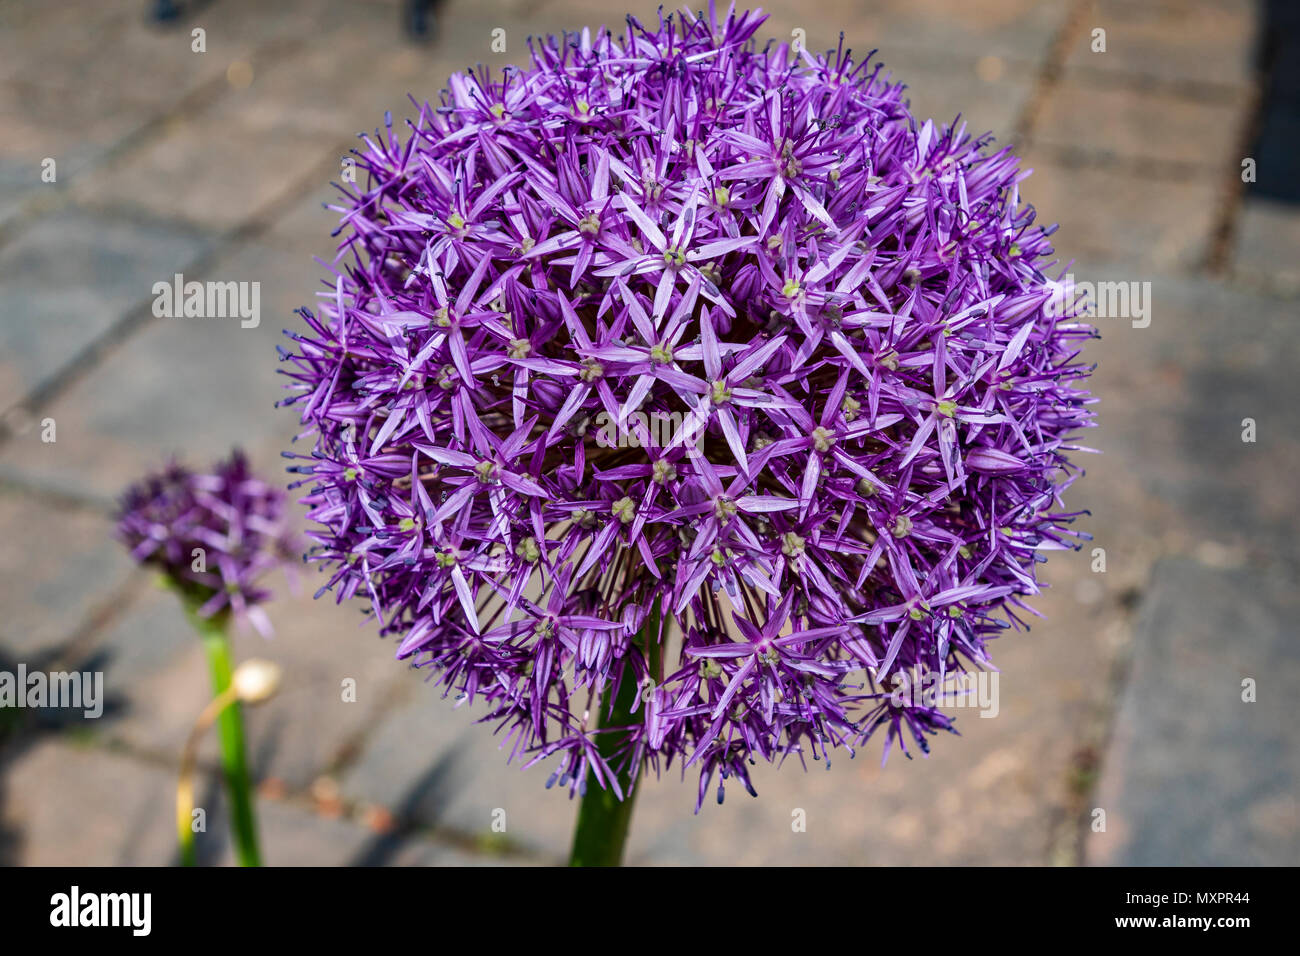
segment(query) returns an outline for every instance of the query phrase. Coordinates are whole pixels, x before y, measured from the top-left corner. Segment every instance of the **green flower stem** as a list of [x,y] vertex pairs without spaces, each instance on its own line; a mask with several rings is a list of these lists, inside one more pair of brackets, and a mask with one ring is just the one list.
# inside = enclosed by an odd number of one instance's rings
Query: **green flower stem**
[[[261,866],[250,776],[247,765],[241,702],[234,700],[221,709],[216,721],[223,769],[230,805],[230,816],[237,862],[242,866]],[[218,697],[229,694],[233,669],[230,640],[224,629],[222,615],[206,619],[199,617],[195,603],[187,601],[187,609],[191,622],[202,638],[211,673],[214,695]]]
[[181,865],[187,867],[193,867],[197,865],[197,859],[194,832],[189,820],[180,821],[178,831],[181,853]]
[[[607,785],[602,787],[589,770],[586,792],[581,801],[570,860],[570,866],[621,866],[641,774],[632,782],[633,763],[629,758],[615,775],[624,798],[621,802]],[[646,706],[643,702],[635,714],[631,712],[641,688],[628,674],[623,681],[611,711],[607,713],[602,700],[598,728],[627,727],[644,719]],[[661,680],[661,650],[658,640],[660,614],[656,608],[636,641],[646,654],[651,674]],[[621,735],[611,732],[598,734],[596,742],[598,752],[611,768]]]

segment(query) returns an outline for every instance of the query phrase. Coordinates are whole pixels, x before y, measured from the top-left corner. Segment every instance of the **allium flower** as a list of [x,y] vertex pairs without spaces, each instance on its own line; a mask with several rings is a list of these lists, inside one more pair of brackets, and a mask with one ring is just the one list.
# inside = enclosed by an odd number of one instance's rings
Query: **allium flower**
[[228,461],[218,463],[211,474],[194,474],[175,462],[125,491],[120,504],[117,533],[136,561],[156,567],[198,605],[197,616],[208,619],[228,608],[238,622],[249,621],[264,634],[270,633],[270,623],[259,604],[271,595],[256,583],[269,570],[285,562],[294,549],[284,521],[284,493],[252,475],[244,454],[236,449]]
[[[955,128],[917,121],[878,66],[751,43],[760,15],[709,12],[536,43],[531,68],[454,75],[439,107],[424,106],[403,142],[389,123],[357,152],[369,184],[346,200],[340,255],[352,253],[284,358],[313,452],[303,471],[319,560],[339,601],[363,594],[384,632],[402,636],[398,652],[466,700],[480,703],[528,764],[558,754],[560,783],[581,792],[588,776],[617,788],[617,768],[695,767],[702,800],[715,770],[750,789],[749,764],[857,747],[880,726],[903,750],[951,724],[936,708],[891,701],[885,684],[901,670],[940,675],[988,666],[987,640],[1021,623],[1022,596],[1035,594],[1037,551],[1076,545],[1058,495],[1073,479],[1067,435],[1090,421],[1078,351],[1092,331],[1051,305],[1049,233],[1020,202],[1017,158]],[[641,688],[631,721],[601,730],[602,715],[627,681]],[[610,760],[596,747],[597,731],[620,738]],[[596,441],[598,426],[634,440]]]

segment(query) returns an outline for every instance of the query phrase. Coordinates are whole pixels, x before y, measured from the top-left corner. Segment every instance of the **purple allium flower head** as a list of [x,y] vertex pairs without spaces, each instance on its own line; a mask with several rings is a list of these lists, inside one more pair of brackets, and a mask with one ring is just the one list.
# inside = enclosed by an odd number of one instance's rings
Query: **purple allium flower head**
[[257,583],[268,570],[285,564],[293,551],[293,541],[285,523],[285,494],[252,475],[243,452],[235,450],[227,461],[219,462],[209,474],[195,474],[175,462],[127,489],[120,502],[117,533],[137,561],[157,568],[182,592],[199,603],[198,614],[206,618],[227,610],[241,623],[248,621],[264,634],[270,634],[270,624],[260,604],[271,595]]
[[715,770],[750,789],[750,763],[858,747],[878,726],[904,749],[952,723],[936,708],[891,699],[885,686],[902,669],[938,676],[988,666],[987,639],[1021,624],[1022,596],[1035,594],[1038,551],[1078,545],[1058,496],[1074,477],[1067,435],[1090,422],[1079,348],[1092,333],[1052,296],[1049,235],[1020,202],[1017,158],[955,128],[914,120],[898,87],[842,50],[821,57],[751,42],[761,16],[711,11],[535,43],[531,68],[454,75],[439,107],[424,106],[403,140],[388,123],[357,152],[369,182],[342,206],[347,258],[285,358],[303,423],[314,440],[305,502],[336,599],[364,596],[385,633],[401,635],[398,653],[486,712],[529,763],[558,754],[560,783],[580,792],[591,769],[603,785],[614,780],[593,743],[599,716],[625,681],[643,689],[616,761],[698,768],[702,800]]

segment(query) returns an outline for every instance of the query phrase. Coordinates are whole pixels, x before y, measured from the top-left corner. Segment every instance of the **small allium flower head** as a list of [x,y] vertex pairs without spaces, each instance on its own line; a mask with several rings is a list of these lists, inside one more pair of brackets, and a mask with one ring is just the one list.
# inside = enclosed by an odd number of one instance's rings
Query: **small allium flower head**
[[194,474],[175,462],[127,489],[120,502],[117,532],[135,560],[158,569],[183,595],[199,604],[198,615],[208,618],[227,609],[240,624],[247,620],[265,635],[270,632],[269,622],[260,604],[271,595],[256,583],[271,569],[285,564],[293,552],[293,542],[285,523],[285,493],[252,475],[244,454],[236,449],[227,461],[219,462],[209,474]]
[[701,800],[715,770],[749,788],[750,763],[854,748],[883,726],[888,748],[952,726],[938,709],[887,694],[898,671],[945,675],[987,665],[987,639],[1020,626],[1021,596],[1036,593],[1036,551],[1074,545],[1058,495],[1073,479],[1067,435],[1090,422],[1078,350],[1092,331],[1051,305],[1049,234],[1019,202],[1017,158],[955,129],[913,119],[898,87],[842,51],[821,57],[751,42],[761,16],[709,12],[541,42],[528,69],[454,75],[439,107],[425,106],[403,140],[389,125],[358,152],[369,183],[346,201],[341,254],[351,252],[288,358],[293,403],[315,443],[305,499],[336,599],[364,595],[384,632],[401,635],[399,653],[472,702],[481,702],[529,762],[560,754],[556,780],[580,792],[590,768],[611,781],[593,742],[599,717],[626,681],[643,688],[618,759],[698,768]]

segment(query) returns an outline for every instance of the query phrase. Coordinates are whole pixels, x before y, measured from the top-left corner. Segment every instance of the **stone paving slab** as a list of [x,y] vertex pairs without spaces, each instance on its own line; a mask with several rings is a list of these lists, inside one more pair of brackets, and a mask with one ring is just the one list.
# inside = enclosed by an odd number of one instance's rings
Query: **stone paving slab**
[[109,5],[89,0],[70,0],[56,5],[33,0],[0,4],[0,79],[18,76],[48,78],[50,67],[55,64],[72,63],[92,57],[98,45],[100,32],[119,16]]
[[[396,10],[362,4],[347,8],[324,24],[303,50],[292,56],[270,58],[252,74],[246,87],[230,89],[205,117],[206,122],[222,125],[239,122],[266,136],[324,135],[332,140],[345,140],[349,135],[381,126],[386,109],[397,118],[415,114],[407,98],[408,91],[420,98],[434,98],[447,81],[438,53],[426,47],[398,42]],[[337,82],[340,69],[349,71],[347,82]],[[482,43],[485,51],[491,36],[485,32]]]
[[[148,572],[135,574],[133,587],[125,587],[131,566],[109,535],[108,523],[94,518],[93,534],[77,536],[96,546],[69,556],[53,549],[38,554],[49,567],[48,578],[30,564],[31,555],[15,542],[5,555],[6,583],[22,581],[31,594],[0,586],[0,597],[16,614],[0,631],[0,649],[24,658],[62,646],[90,614],[108,602],[112,619],[84,647],[104,673],[105,693],[113,705],[111,717],[85,725],[81,730],[102,744],[127,748],[167,763],[177,762],[193,721],[212,694],[206,658],[174,595],[155,584]],[[336,608],[328,597],[313,602],[314,574],[297,574],[297,593],[279,574],[266,581],[280,597],[267,608],[276,632],[268,639],[252,631],[232,630],[237,658],[261,657],[280,664],[284,677],[275,699],[247,712],[250,760],[256,778],[300,793],[341,761],[389,704],[404,669],[392,661],[393,645],[354,625],[362,623],[356,608]],[[22,530],[1,506],[18,498],[0,496],[0,526],[19,534]],[[215,764],[216,742],[208,739],[199,753],[204,761]],[[41,609],[46,605],[63,609],[60,616]],[[107,566],[121,569],[117,576],[104,573]],[[69,541],[68,550],[85,547]]]
[[[62,0],[58,5],[31,0],[6,5],[12,26],[0,31],[0,77],[17,78],[71,94],[94,89],[167,109],[199,89],[226,76],[232,64],[254,61],[259,52],[273,53],[302,40],[304,20],[328,16],[347,0],[298,0],[291,4],[268,4],[255,0],[223,0],[205,5],[174,22],[160,25],[151,20],[143,3],[104,3],[99,0]],[[195,29],[202,29],[204,52],[196,51]]]
[[[1069,48],[1065,64],[1069,70],[1085,70],[1103,77],[1157,81],[1163,85],[1181,85],[1194,88],[1219,87],[1249,88],[1254,81],[1257,4],[1249,0],[1146,0],[1136,3],[1129,0],[1094,0],[1082,23],[1083,28]],[[1094,29],[1105,29],[1105,52],[1093,51]]]
[[97,614],[108,609],[133,573],[133,564],[111,536],[112,524],[98,514],[77,508],[63,507],[0,491],[0,634],[0,656],[17,661],[47,654],[66,644]]
[[482,714],[443,698],[441,689],[423,683],[423,674],[407,672],[400,699],[369,737],[366,747],[341,778],[341,791],[346,800],[385,807],[399,819],[479,839],[492,838],[495,811],[504,811],[504,838],[510,846],[560,861],[567,853],[578,806],[557,788],[547,791],[544,786],[554,761],[523,770],[523,760],[507,764],[508,750],[497,750],[502,738],[493,735],[494,725],[475,723]]
[[[1296,595],[1293,576],[1277,568],[1217,569],[1173,557],[1157,565],[1151,592],[1136,627],[1132,667],[1094,804],[1106,813],[1104,832],[1089,832],[1084,843],[1088,863],[1118,865],[1257,865],[1294,866],[1300,863],[1300,804],[1295,787],[1300,761],[1292,716],[1294,697],[1300,686],[1300,659],[1295,646]],[[1243,682],[1255,682],[1257,701],[1244,702]]]
[[[314,781],[340,761],[386,706],[401,669],[392,662],[392,648],[364,632],[353,632],[352,615],[305,595],[291,596],[279,576],[266,582],[281,595],[268,609],[276,633],[267,639],[252,631],[232,630],[236,659],[263,658],[279,664],[283,674],[280,690],[270,702],[246,710],[249,756],[255,777],[297,794],[306,792]],[[93,647],[104,656],[105,687],[118,705],[115,717],[89,729],[104,743],[125,747],[167,762],[176,763],[195,718],[212,695],[206,656],[173,595],[157,587],[146,587],[128,610],[123,611]],[[206,740],[200,758],[213,765],[217,759],[216,740]]]
[[489,851],[469,851],[424,839],[407,839],[394,841],[380,836],[373,839],[352,858],[351,865],[368,866],[384,865],[421,867],[438,866],[521,866],[534,865],[532,860],[516,856],[504,857]]
[[[114,94],[105,94],[102,87],[86,90],[75,96],[29,82],[12,81],[0,83],[0,113],[6,117],[7,134],[0,143],[0,218],[6,218],[20,208],[22,200],[54,196],[71,180],[105,156],[113,148],[140,131],[152,120],[153,110],[146,104],[128,101]],[[47,174],[46,159],[55,163]]]
[[1060,155],[1036,147],[1023,151],[1021,167],[1035,171],[1021,186],[1021,196],[1037,208],[1039,224],[1060,224],[1055,243],[1064,263],[1070,259],[1125,262],[1134,276],[1192,270],[1202,265],[1208,256],[1222,188],[1213,179],[1175,180],[1153,180],[1134,175],[1131,171],[1065,163]]
[[[1092,512],[1079,523],[1095,536],[1078,557],[1090,568],[1095,547],[1104,549],[1106,574],[1086,576],[1076,585],[1137,601],[1149,586],[1149,568],[1164,554],[1188,555],[1214,568],[1296,561],[1297,529],[1290,472],[1300,464],[1300,444],[1294,424],[1272,410],[1295,401],[1296,385],[1286,369],[1296,360],[1292,304],[1280,299],[1225,290],[1214,282],[1153,276],[1151,325],[1133,329],[1130,319],[1096,318],[1102,337],[1088,346],[1088,358],[1099,363],[1093,380],[1098,424],[1081,441],[1102,453],[1081,459],[1088,473],[1067,496],[1068,507]],[[1078,281],[1121,279],[1132,282],[1122,267],[1098,266],[1076,271]],[[1254,417],[1260,434],[1257,443],[1242,442],[1242,418]]]
[[[1135,330],[1125,319],[1098,320],[1104,336],[1088,350],[1098,361],[1099,428],[1087,441],[1104,451],[1078,489],[1078,504],[1095,510],[1089,523],[1107,554],[1109,580],[1118,572],[1141,601],[1140,617],[1124,647],[1134,659],[1104,758],[1101,788],[1084,809],[1105,808],[1110,825],[1104,834],[1082,826],[1084,852],[1092,863],[1222,864],[1294,861],[1294,805],[1276,791],[1295,763],[1294,747],[1274,739],[1283,724],[1259,710],[1235,711],[1233,688],[1252,668],[1268,672],[1275,693],[1286,699],[1300,691],[1293,650],[1292,583],[1299,556],[1292,475],[1300,460],[1300,428],[1273,410],[1294,404],[1299,389],[1288,370],[1297,359],[1293,304],[1273,297],[1246,294],[1203,280],[1157,278],[1153,280],[1151,326]],[[1256,419],[1257,441],[1244,443],[1242,419]],[[1152,579],[1133,582],[1131,568],[1146,568],[1158,560]],[[1121,276],[1115,269],[1100,268],[1096,276]]]
[[11,862],[21,865],[52,866],[98,866],[163,865],[176,861],[175,775],[158,768],[114,756],[98,749],[46,739],[6,765],[4,779],[3,828],[18,834]]
[[1124,163],[1142,169],[1149,176],[1171,166],[1177,173],[1186,170],[1206,176],[1240,167],[1240,143],[1243,138],[1249,91],[1241,88],[1222,99],[1210,100],[1080,84],[1068,70],[1062,83],[1050,99],[1034,133],[1034,142],[1057,152],[1073,153],[1081,160],[1097,163]]
[[[175,771],[95,749],[47,738],[6,768],[6,794],[0,826],[19,835],[8,863],[26,866],[103,866],[176,865],[179,859],[175,831]],[[473,865],[494,860],[472,856],[456,848],[415,837],[404,837],[386,844],[383,835],[348,819],[325,817],[297,805],[264,799],[258,801],[259,834],[264,862],[278,866],[336,866],[381,859],[388,865],[435,866]],[[217,778],[205,775],[195,782],[196,805],[205,810],[207,830],[195,836],[200,865],[232,865],[234,861],[228,834],[224,793]]]
[[972,57],[899,46],[882,47],[879,59],[890,72],[892,81],[907,84],[905,96],[916,116],[932,119],[938,124],[950,124],[959,116],[973,136],[992,132],[998,146],[1010,145],[1019,118],[1030,100],[1036,76],[1033,66],[1022,61],[992,56]]
[[200,223],[224,231],[236,228],[291,194],[296,185],[323,165],[334,164],[340,137],[289,130],[267,131],[233,119],[220,122],[216,136],[204,117],[174,117],[168,121],[161,137],[89,175],[74,186],[73,193],[77,201],[89,206],[103,205],[142,210],[153,215]]
[[105,691],[118,705],[112,716],[87,724],[83,730],[101,744],[127,746],[165,762],[178,763],[191,725],[211,696],[210,683],[197,641],[174,595],[145,570],[120,597],[119,612],[95,638],[93,647],[101,657]]
[[270,659],[281,665],[284,676],[281,688],[274,699],[248,713],[249,732],[257,741],[253,759],[259,776],[275,779],[293,791],[305,789],[319,776],[352,757],[350,749],[364,741],[374,723],[391,707],[393,695],[397,692],[404,668],[393,661],[394,645],[379,640],[363,622],[359,603],[336,607],[331,594],[313,602],[310,591],[317,582],[310,575],[304,577],[304,593],[286,597],[269,611],[276,632],[269,640],[250,632],[236,637],[239,654]]
[[[41,447],[38,429],[18,437],[0,449],[0,476],[108,503],[144,470],[156,466],[175,454],[197,466],[211,463],[237,445],[244,447],[265,475],[283,474],[279,451],[286,448],[299,423],[291,411],[272,408],[284,395],[274,347],[285,340],[281,330],[298,321],[291,310],[311,303],[323,271],[309,259],[247,244],[212,262],[200,272],[184,273],[185,281],[260,282],[260,322],[245,329],[240,318],[155,318],[115,350],[94,370],[75,384],[43,413],[58,421],[58,444]],[[174,281],[169,267],[135,271],[133,293],[149,304],[154,281]]]
[[[1298,554],[1293,473],[1300,464],[1300,427],[1286,411],[1300,396],[1300,388],[1290,370],[1300,358],[1300,345],[1294,333],[1294,302],[1231,290],[1205,280],[1174,280],[1155,277],[1152,284],[1153,309],[1150,328],[1136,330],[1122,320],[1104,320],[1109,327],[1092,351],[1111,385],[1103,394],[1099,413],[1113,424],[1103,458],[1108,467],[1122,468],[1150,500],[1127,536],[1164,534],[1163,546],[1171,553],[1188,553],[1208,542],[1260,558],[1293,558]],[[1246,417],[1255,421],[1256,441],[1242,441]],[[1103,269],[1099,275],[1118,278],[1123,274]],[[1088,495],[1087,482],[1079,484],[1081,495]]]
[[[259,238],[260,242],[295,255],[300,261],[309,262],[318,257],[329,263],[334,262],[339,238],[330,235],[339,225],[340,213],[324,207],[339,204],[343,197],[331,183],[339,181],[339,175],[326,178],[314,189],[285,208],[283,212]],[[318,278],[328,274],[323,267],[316,267]]]
[[133,307],[149,300],[152,281],[185,268],[210,245],[202,232],[170,224],[120,221],[78,210],[66,209],[40,221],[0,249],[0,411],[6,410],[49,380],[81,352],[121,321]]
[[1244,202],[1236,225],[1236,242],[1232,265],[1234,275],[1242,281],[1262,284],[1290,297],[1300,296],[1300,258],[1295,254],[1300,245],[1300,221],[1291,205],[1272,200],[1251,198]]

